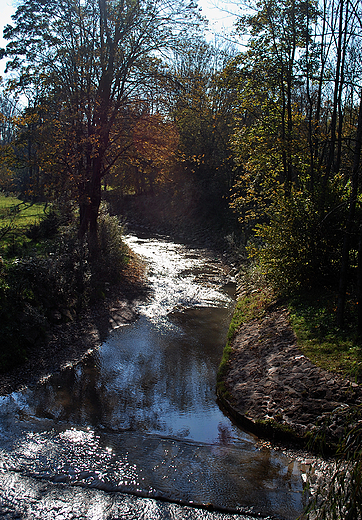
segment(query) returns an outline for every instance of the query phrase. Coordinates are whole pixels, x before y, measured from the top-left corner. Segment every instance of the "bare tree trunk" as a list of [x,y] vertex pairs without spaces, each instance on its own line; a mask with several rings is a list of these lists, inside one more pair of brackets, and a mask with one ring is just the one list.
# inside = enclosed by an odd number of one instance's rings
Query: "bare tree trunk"
[[327,49],[326,41],[327,23],[327,5],[326,0],[324,0],[323,10],[323,14],[322,31],[320,37],[321,42],[320,47],[320,53],[321,67],[319,76],[318,81],[317,97],[315,114],[314,119],[314,132],[313,136],[314,150],[314,158],[317,160],[319,156],[320,138],[320,131],[322,99],[323,87],[325,79],[326,55],[328,54]]
[[338,129],[337,152],[334,167],[334,171],[338,172],[340,168],[342,155],[342,134],[344,115],[344,111],[342,108],[342,96],[343,88],[345,80],[345,66],[347,43],[348,32],[349,12],[349,0],[347,0],[346,5],[346,10],[344,26],[343,33],[343,42],[341,51],[342,57],[341,55],[340,79],[340,83],[338,95]]
[[339,112],[339,103],[341,99],[340,91],[343,87],[341,76],[342,72],[341,71],[342,60],[344,53],[343,47],[345,42],[344,33],[344,8],[345,0],[340,0],[339,5],[339,19],[337,43],[337,57],[334,86],[334,91],[330,132],[330,141],[329,152],[327,160],[326,169],[323,181],[323,194],[325,192],[330,175],[334,166],[336,157],[337,125],[337,116]]
[[102,179],[101,170],[101,160],[99,159],[93,162],[92,167],[92,171],[90,175],[91,180],[86,184],[84,192],[82,195],[80,205],[80,225],[78,234],[80,238],[84,238],[88,234],[89,245],[91,254],[96,254],[98,243],[97,233],[99,209],[101,201],[101,183]]
[[98,171],[94,173],[94,178],[92,182],[92,190],[90,199],[89,216],[89,243],[91,255],[92,254],[96,253],[98,248],[98,219],[99,211],[101,200],[101,179],[100,172]]

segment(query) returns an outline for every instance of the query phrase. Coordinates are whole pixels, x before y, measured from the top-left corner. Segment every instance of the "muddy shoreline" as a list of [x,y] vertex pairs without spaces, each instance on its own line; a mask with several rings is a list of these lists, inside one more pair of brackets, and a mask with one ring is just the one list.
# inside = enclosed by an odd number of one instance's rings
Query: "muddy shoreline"
[[132,322],[137,318],[137,304],[148,296],[148,286],[143,280],[138,278],[138,273],[128,272],[124,282],[109,289],[105,298],[96,302],[83,312],[75,319],[67,322],[54,325],[48,332],[46,341],[36,344],[27,352],[27,362],[8,371],[0,374],[0,395],[5,395],[25,387],[34,385],[51,374],[60,371],[70,365],[75,365],[92,350],[99,348],[112,330]]

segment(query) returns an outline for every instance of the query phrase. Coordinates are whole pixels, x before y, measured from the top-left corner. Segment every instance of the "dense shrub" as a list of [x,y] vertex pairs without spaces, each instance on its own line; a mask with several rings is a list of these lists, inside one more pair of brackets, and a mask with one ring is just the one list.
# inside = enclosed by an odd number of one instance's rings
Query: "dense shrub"
[[[56,238],[46,243],[41,254],[16,259],[0,264],[0,325],[1,335],[0,370],[4,370],[25,360],[29,348],[45,338],[47,329],[53,324],[71,319],[89,304],[90,300],[103,295],[106,283],[119,283],[122,269],[125,265],[127,249],[122,241],[121,228],[116,218],[108,215],[103,209],[99,219],[98,254],[91,256],[86,240],[82,240],[77,237],[77,228],[70,226],[64,227]],[[58,217],[51,217],[43,227],[44,236],[51,238],[54,232],[51,223],[59,227]]]
[[120,279],[121,270],[127,259],[127,248],[122,240],[122,228],[116,215],[111,217],[104,206],[101,210],[98,223],[98,255],[92,262],[92,269],[94,274],[93,283],[95,285],[103,284],[106,282],[118,283]]
[[310,197],[301,192],[296,192],[289,198],[278,198],[269,210],[269,221],[256,226],[256,236],[260,243],[255,242],[249,248],[250,256],[254,257],[269,281],[280,293],[292,293],[297,290],[304,289],[309,289],[321,283],[327,283],[335,278],[338,267],[337,257],[340,235],[338,231],[340,227],[339,223],[329,221],[328,229],[322,227],[323,217]]

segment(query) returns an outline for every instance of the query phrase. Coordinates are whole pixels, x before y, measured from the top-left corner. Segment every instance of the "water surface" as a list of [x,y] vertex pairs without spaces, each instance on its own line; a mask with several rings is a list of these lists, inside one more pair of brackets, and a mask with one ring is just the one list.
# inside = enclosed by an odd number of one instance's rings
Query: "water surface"
[[[220,507],[272,514],[279,518],[295,519],[303,507],[302,484],[299,464],[278,451],[260,448],[256,438],[236,427],[217,405],[215,391],[217,371],[234,305],[230,276],[220,260],[206,250],[193,249],[164,239],[145,239],[129,236],[127,240],[132,249],[144,258],[148,267],[148,278],[152,289],[150,298],[139,306],[139,320],[113,331],[101,348],[91,353],[81,364],[54,375],[41,385],[0,398],[1,487],[11,473],[23,481],[13,486],[13,490],[27,488],[26,480],[35,478],[53,485],[82,486],[70,489],[96,490],[108,493],[130,493],[164,498],[182,503],[213,504]],[[126,495],[127,504],[139,504],[143,511],[150,506]],[[145,514],[145,518],[174,518],[168,510],[159,517]],[[9,503],[15,500],[13,495],[7,496],[3,488],[0,496]],[[176,518],[187,518],[187,508],[177,512]],[[138,511],[131,514],[126,518],[140,518]],[[43,517],[33,509],[32,518]],[[83,518],[106,518],[89,515]]]

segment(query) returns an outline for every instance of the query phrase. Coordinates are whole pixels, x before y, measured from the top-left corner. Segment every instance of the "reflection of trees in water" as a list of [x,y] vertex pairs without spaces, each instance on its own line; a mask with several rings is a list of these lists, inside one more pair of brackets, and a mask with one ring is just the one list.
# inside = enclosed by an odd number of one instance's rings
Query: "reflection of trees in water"
[[[209,402],[214,400],[214,391],[217,363],[221,354],[221,345],[217,348],[207,348],[216,318],[215,313],[206,313],[204,309],[194,309],[196,311],[177,318],[180,328],[167,335],[163,335],[145,317],[133,328],[125,328],[118,331],[110,345],[104,358],[98,352],[88,356],[82,364],[55,375],[35,393],[38,415],[75,423],[79,425],[102,425],[111,429],[150,430],[162,431],[166,429],[163,418],[167,412],[186,413],[195,412]],[[201,325],[203,333],[206,337],[204,342],[198,337],[195,342],[196,330]],[[230,311],[221,309],[223,315]],[[207,317],[212,317],[208,327]]]
[[81,365],[63,370],[61,373],[55,374],[44,384],[36,389],[33,396],[36,402],[36,412],[38,416],[53,418],[61,421],[72,422],[79,425],[91,425],[96,426],[102,422],[103,412],[103,405],[107,401],[103,400],[104,388],[100,375],[100,368],[99,357],[95,352],[85,359]]
[[[231,313],[231,308],[198,307],[172,313],[169,320],[178,327],[164,327],[153,323],[144,316],[131,326],[125,327],[114,332],[98,354],[88,356],[82,364],[50,379],[45,388],[37,393],[39,415],[52,417],[82,425],[103,426],[116,430],[125,429],[145,431],[163,431],[167,433],[174,430],[171,416],[188,415],[188,420],[192,422],[192,415],[214,406],[216,372],[221,356],[227,329],[227,321]],[[208,258],[205,264],[202,250],[190,259],[190,251],[181,246],[154,240],[140,246],[157,274],[154,283],[163,287],[169,294],[174,306],[178,305],[178,297],[207,288],[209,280],[213,292],[216,288],[216,278],[224,275],[216,259],[215,264]],[[180,273],[187,277],[192,272],[198,280],[185,280]],[[136,252],[140,244],[134,243]],[[154,294],[155,302],[160,295]],[[191,269],[190,262],[195,264]]]

